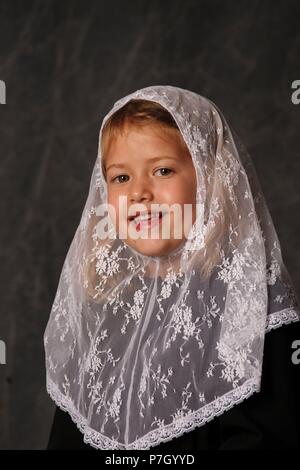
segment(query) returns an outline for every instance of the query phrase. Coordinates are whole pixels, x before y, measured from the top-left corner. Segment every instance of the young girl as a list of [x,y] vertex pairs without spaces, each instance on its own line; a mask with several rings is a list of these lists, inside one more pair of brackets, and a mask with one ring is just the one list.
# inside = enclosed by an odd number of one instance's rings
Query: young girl
[[89,193],[80,223],[66,257],[44,339],[46,356],[47,389],[57,406],[48,449],[153,449],[159,451],[219,449],[274,449],[295,448],[300,444],[297,376],[299,372],[296,345],[300,337],[299,308],[291,281],[282,259],[280,245],[250,158],[238,138],[233,136],[221,111],[209,100],[193,92],[171,86],[152,86],[137,91],[117,101],[103,120],[99,137],[99,150],[92,176]]

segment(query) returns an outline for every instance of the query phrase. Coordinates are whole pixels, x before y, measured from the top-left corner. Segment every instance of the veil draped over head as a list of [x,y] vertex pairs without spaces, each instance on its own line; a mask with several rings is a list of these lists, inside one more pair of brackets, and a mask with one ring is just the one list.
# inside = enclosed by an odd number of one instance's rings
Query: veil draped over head
[[[151,86],[136,91],[117,101],[103,120],[99,137],[99,150],[92,174],[87,200],[78,226],[65,260],[44,338],[46,361],[47,390],[57,405],[68,412],[83,434],[85,442],[99,449],[146,449],[177,437],[202,425],[260,390],[265,332],[300,319],[299,307],[292,282],[283,262],[280,244],[250,157],[238,138],[230,129],[222,113],[212,101],[193,92],[172,86]],[[177,249],[165,256],[146,256],[136,251],[118,237],[102,239],[96,227],[105,215],[96,209],[107,204],[107,184],[102,171],[101,139],[103,126],[113,114],[131,100],[150,100],[164,107],[174,119],[192,157],[197,179],[197,217],[189,236]]]

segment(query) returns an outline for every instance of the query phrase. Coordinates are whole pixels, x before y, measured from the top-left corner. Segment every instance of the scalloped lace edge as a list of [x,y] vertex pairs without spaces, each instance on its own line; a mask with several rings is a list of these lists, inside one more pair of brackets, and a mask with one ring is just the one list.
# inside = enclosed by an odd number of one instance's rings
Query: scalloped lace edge
[[[200,409],[183,417],[168,425],[157,428],[132,443],[127,445],[111,439],[94,430],[87,425],[86,420],[76,409],[71,399],[61,393],[61,392],[47,374],[46,379],[47,391],[56,405],[64,411],[68,412],[71,418],[83,435],[84,442],[97,449],[106,450],[110,449],[127,450],[146,450],[161,443],[169,441],[195,429],[215,418],[260,390],[260,380],[250,379],[246,381],[243,385],[217,398],[212,402],[206,405]],[[299,314],[293,309],[289,308],[275,313],[269,314],[266,327],[266,332],[292,322],[300,321]]]
[[89,444],[96,449],[106,450],[111,449],[128,450],[132,449],[139,450],[145,450],[164,442],[171,440],[193,430],[220,415],[237,404],[249,397],[255,392],[259,392],[261,386],[255,382],[254,379],[250,379],[240,387],[234,389],[211,402],[199,410],[183,417],[168,425],[160,427],[150,432],[132,443],[127,445],[111,439],[96,431],[91,428],[86,424],[86,420],[75,408],[71,399],[63,395],[49,377],[47,377],[47,391],[53,400],[63,411],[67,411],[76,425],[83,434],[84,442]]
[[300,321],[300,314],[293,308],[287,308],[278,312],[272,313],[267,316],[266,328],[266,332],[268,332],[281,326],[295,322]]

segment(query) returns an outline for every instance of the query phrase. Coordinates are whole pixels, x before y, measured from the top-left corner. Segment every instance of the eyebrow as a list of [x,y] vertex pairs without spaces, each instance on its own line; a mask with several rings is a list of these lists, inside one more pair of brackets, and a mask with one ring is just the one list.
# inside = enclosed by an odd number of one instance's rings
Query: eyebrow
[[[166,156],[157,156],[159,157],[155,157],[148,160],[147,162],[154,162],[160,160],[167,159],[174,160],[178,160],[174,157]],[[112,164],[107,167],[106,170],[107,171],[112,168],[126,168],[127,165],[125,164],[121,164],[122,163],[118,164]]]

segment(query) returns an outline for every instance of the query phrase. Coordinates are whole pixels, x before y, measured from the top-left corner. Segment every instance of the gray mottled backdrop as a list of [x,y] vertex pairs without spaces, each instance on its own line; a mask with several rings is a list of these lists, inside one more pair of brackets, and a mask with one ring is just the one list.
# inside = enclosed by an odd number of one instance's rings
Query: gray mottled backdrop
[[300,141],[300,106],[291,102],[291,82],[300,78],[300,4],[298,0],[272,1],[268,0],[236,1],[197,0],[149,1],[64,1],[0,0],[0,79],[6,83],[6,104],[0,104],[1,309],[0,316],[0,337],[7,345],[6,365],[0,365],[0,449],[43,449],[46,444],[55,406],[45,391],[43,335],[55,294],[62,265],[82,212],[97,151],[98,132],[103,117],[116,100],[134,90],[148,85],[169,84],[192,90],[208,97],[216,103],[247,146],[255,164],[280,240],[284,258],[299,295],[300,274],[299,221]]

